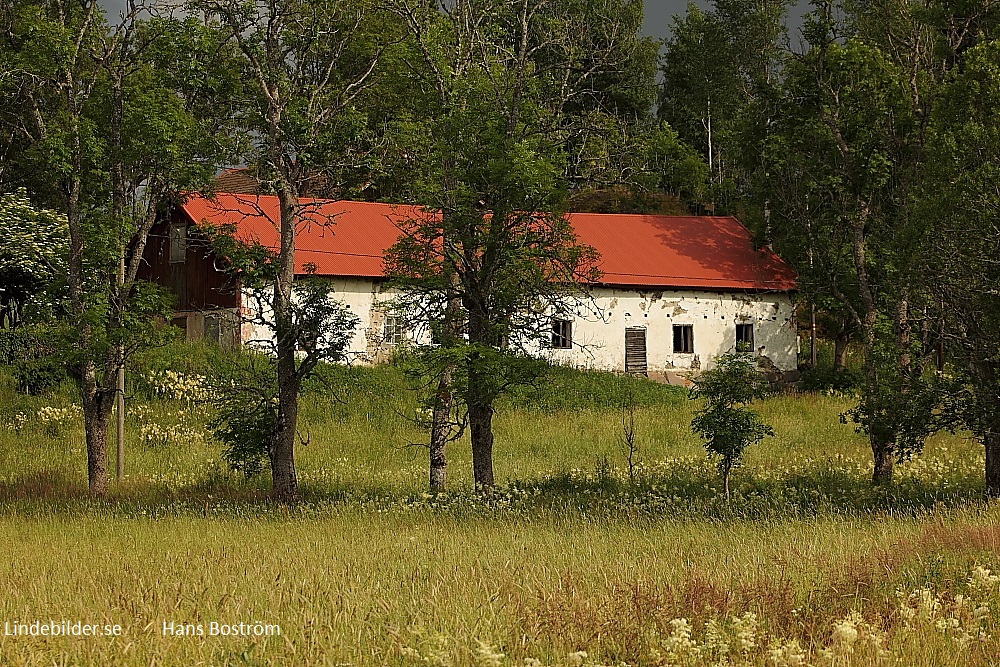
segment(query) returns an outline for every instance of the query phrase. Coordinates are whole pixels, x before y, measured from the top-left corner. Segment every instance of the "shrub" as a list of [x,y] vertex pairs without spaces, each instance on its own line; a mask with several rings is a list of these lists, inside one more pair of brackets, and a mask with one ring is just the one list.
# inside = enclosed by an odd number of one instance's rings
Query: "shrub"
[[695,380],[695,386],[691,393],[691,398],[704,398],[706,402],[704,407],[695,414],[691,424],[692,430],[702,437],[709,454],[718,458],[718,467],[723,480],[726,496],[730,496],[729,481],[730,473],[739,462],[745,449],[768,436],[773,436],[773,429],[761,420],[757,414],[746,407],[754,400],[766,396],[766,379],[759,373],[756,356],[745,350],[740,350],[717,357],[715,368],[704,372]]
[[838,392],[849,392],[860,386],[862,378],[859,371],[845,368],[837,368],[830,366],[819,365],[813,368],[807,368],[802,373],[802,388],[807,391]]
[[13,364],[19,359],[37,356],[35,352],[38,346],[38,341],[35,335],[23,328],[17,329],[0,329],[0,364]]
[[19,390],[30,395],[39,395],[48,393],[54,390],[70,378],[64,362],[55,356],[42,356],[44,357],[23,359],[15,362],[13,369],[13,375]]
[[211,401],[217,411],[215,416],[209,421],[208,426],[214,437],[224,445],[223,457],[231,469],[250,477],[260,474],[266,465],[270,443],[277,425],[277,391],[272,359],[262,354],[249,352],[231,358],[217,368],[209,380]]

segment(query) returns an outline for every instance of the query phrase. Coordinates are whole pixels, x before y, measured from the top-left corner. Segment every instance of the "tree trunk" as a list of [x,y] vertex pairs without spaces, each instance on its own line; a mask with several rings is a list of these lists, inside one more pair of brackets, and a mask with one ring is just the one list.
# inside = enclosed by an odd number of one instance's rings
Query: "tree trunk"
[[107,441],[112,405],[109,395],[98,387],[95,367],[92,362],[84,362],[82,369],[82,384],[83,410],[87,456],[88,484],[90,493],[95,496],[102,496],[106,494],[108,486],[107,457]]
[[834,370],[842,370],[846,369],[846,356],[848,344],[848,340],[838,335],[835,340],[834,359]]
[[[870,433],[869,438],[873,454],[873,468],[872,481],[874,485],[884,485],[891,482],[894,468],[895,444],[894,439],[887,438],[885,433],[878,435]],[[911,361],[909,350],[910,335],[908,320],[908,300],[904,295],[897,304],[896,313],[896,341],[898,354],[896,371],[904,378],[908,377],[911,370]],[[874,347],[874,316],[865,319],[870,338],[869,346]],[[868,359],[867,365],[871,367],[869,378],[873,388],[877,386],[877,372],[872,359]],[[900,389],[904,394],[908,391],[905,379]],[[899,430],[894,430],[894,434]]]
[[275,497],[283,501],[291,501],[297,497],[297,478],[294,460],[294,448],[297,429],[298,395],[298,382],[293,380],[293,387],[279,385],[278,418],[276,429],[269,451],[269,459],[272,476],[272,490]]
[[296,226],[298,215],[298,196],[285,184],[277,188],[280,210],[280,245],[278,274],[274,283],[273,303],[276,343],[276,368],[278,395],[278,411],[276,427],[269,452],[272,475],[272,492],[279,500],[292,501],[297,495],[297,480],[294,462],[294,448],[297,426],[298,398],[300,384],[295,357],[296,345],[291,299],[294,279],[294,259]]
[[[991,497],[1000,497],[1000,402],[996,390],[1000,376],[1000,368],[996,361],[986,359],[984,355],[977,355],[968,360],[968,368],[975,387],[976,400],[972,403],[978,408],[973,419],[977,422],[976,435],[985,447],[985,492]],[[992,335],[988,339],[992,341]]]
[[493,407],[490,401],[474,398],[480,391],[472,387],[481,383],[481,378],[472,379],[479,373],[470,373],[470,396],[472,400],[468,406],[472,446],[473,469],[476,488],[486,490],[491,489],[495,484],[492,454],[493,450],[494,436],[492,430]]
[[[878,315],[877,304],[869,279],[867,268],[867,241],[864,230],[870,211],[865,203],[856,218],[851,220],[852,246],[852,256],[858,280],[859,292],[863,307],[860,314],[854,311],[864,344],[865,398],[878,396],[880,385],[879,368],[875,350],[876,342],[876,323]],[[880,429],[869,429],[868,436],[873,456],[872,484],[881,485],[891,482],[893,471],[895,437],[886,438]],[[846,306],[850,306],[849,302],[844,301]]]
[[990,431],[983,439],[986,457],[985,462],[985,489],[987,494],[992,497],[1000,497],[1000,429]]
[[834,361],[834,369],[839,371],[846,369],[846,357],[849,343],[851,338],[846,321],[842,322],[835,334]]
[[446,488],[446,470],[447,466],[446,447],[451,431],[451,414],[453,402],[452,384],[453,366],[449,365],[440,375],[434,404],[430,442],[429,487],[431,492],[443,492]]
[[[431,433],[429,447],[429,489],[433,492],[443,492],[446,488],[446,469],[447,465],[446,448],[452,433],[452,410],[454,401],[453,388],[453,376],[456,369],[454,364],[448,364],[439,376],[432,415]],[[461,299],[458,295],[459,287],[459,279],[455,270],[446,264],[448,289],[441,343],[446,349],[455,346],[461,335]],[[442,212],[442,218],[446,216],[448,212]],[[442,237],[442,244],[446,244],[446,239]],[[442,227],[447,228],[445,219]]]
[[873,466],[872,483],[877,486],[890,484],[892,480],[894,467],[894,455],[892,443],[884,443],[878,442],[873,438],[871,438],[871,444],[873,455]]
[[[482,368],[479,351],[469,355],[467,364],[468,370],[467,404],[472,452],[474,478],[476,489],[490,489],[494,486],[493,451],[494,437],[492,429],[493,407],[493,393],[487,371]],[[471,344],[496,349],[497,345],[490,334],[488,314],[482,306],[467,296],[466,310],[469,314],[469,340]]]

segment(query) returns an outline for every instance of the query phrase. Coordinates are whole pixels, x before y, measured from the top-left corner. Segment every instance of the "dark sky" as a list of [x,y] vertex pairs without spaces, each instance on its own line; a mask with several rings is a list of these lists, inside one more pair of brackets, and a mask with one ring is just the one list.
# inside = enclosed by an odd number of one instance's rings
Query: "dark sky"
[[[667,37],[670,33],[670,27],[673,15],[683,15],[686,11],[688,0],[645,0],[644,34],[659,38]],[[793,43],[797,41],[797,31],[801,24],[801,17],[808,9],[808,0],[798,0],[797,4],[789,13],[789,26]],[[704,0],[694,0],[695,4],[704,9],[710,8],[711,3]]]
[[[685,13],[688,0],[645,0],[645,10],[644,33],[657,38],[662,38],[669,35],[671,22],[674,15]],[[118,14],[124,4],[124,0],[102,0],[103,5],[111,15]],[[803,7],[807,4],[806,0],[800,0],[798,7],[791,12],[792,16],[789,26],[794,30],[798,25],[797,17],[801,15]],[[695,0],[696,4],[704,8],[710,7],[710,3],[705,0]]]

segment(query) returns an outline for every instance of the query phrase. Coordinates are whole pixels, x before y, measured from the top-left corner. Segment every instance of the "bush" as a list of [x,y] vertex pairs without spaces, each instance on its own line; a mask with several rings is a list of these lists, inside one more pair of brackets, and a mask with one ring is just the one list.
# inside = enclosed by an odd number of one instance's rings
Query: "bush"
[[24,328],[10,330],[6,329],[0,331],[0,363],[9,365],[14,363],[19,359],[37,356],[35,352],[38,346],[38,341],[35,335]]
[[14,330],[0,330],[0,362],[10,365],[12,374],[19,391],[32,395],[38,395],[50,392],[70,378],[65,361],[51,343],[54,333],[43,329],[22,327]]
[[13,367],[13,376],[20,391],[32,395],[39,395],[48,393],[54,390],[70,378],[64,362],[55,356],[43,356],[45,357],[23,359],[16,362]]
[[277,393],[273,361],[264,355],[249,352],[229,357],[215,369],[209,380],[211,401],[218,413],[209,421],[208,426],[214,437],[224,445],[223,456],[230,469],[251,477],[260,474],[266,466],[269,448],[277,423]]
[[843,368],[837,368],[830,366],[819,365],[814,368],[807,368],[802,373],[802,389],[808,391],[825,391],[848,392],[852,391],[860,386],[862,379],[860,371]]

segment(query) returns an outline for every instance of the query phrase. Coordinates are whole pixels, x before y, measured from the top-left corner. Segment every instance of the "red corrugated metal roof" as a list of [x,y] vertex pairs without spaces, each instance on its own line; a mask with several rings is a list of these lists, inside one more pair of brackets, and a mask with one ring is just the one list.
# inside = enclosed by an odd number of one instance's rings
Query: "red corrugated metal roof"
[[574,213],[569,218],[580,240],[596,248],[601,254],[602,283],[612,285],[702,288],[712,289],[795,290],[795,272],[770,250],[753,250],[750,232],[733,217],[702,217]]
[[[752,249],[750,233],[735,218],[575,213],[568,216],[581,242],[594,246],[601,255],[602,285],[699,288],[721,290],[794,290],[796,274],[771,251]],[[306,213],[310,220],[297,235],[296,271],[303,274],[305,264],[314,264],[318,275],[376,278],[383,276],[382,253],[398,239],[402,222],[422,215],[422,210],[414,206],[345,201],[302,200],[316,207]],[[278,206],[276,197],[219,193],[212,199],[192,194],[182,208],[194,223],[235,224],[239,238],[273,248],[278,248]]]

